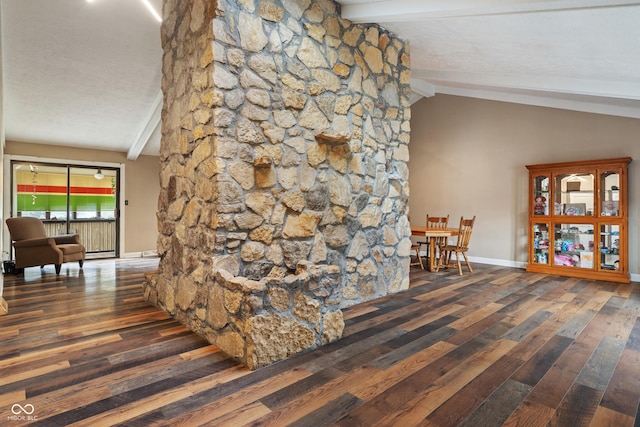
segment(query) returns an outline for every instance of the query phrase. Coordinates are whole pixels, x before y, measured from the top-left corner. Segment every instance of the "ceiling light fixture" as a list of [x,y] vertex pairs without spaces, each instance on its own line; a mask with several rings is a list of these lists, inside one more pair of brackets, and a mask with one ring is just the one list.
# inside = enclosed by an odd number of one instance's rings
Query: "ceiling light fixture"
[[[161,23],[162,19],[160,15],[155,9],[152,5],[149,0],[142,0],[142,1],[157,21]],[[88,4],[89,3],[92,3],[96,0],[86,0]]]
[[162,22],[162,19],[158,12],[156,11],[149,1],[150,0],[142,0],[142,1],[146,6],[158,22]]
[[94,178],[98,180],[100,180],[104,178],[104,176],[101,170],[102,169],[98,169],[97,173],[94,174]]

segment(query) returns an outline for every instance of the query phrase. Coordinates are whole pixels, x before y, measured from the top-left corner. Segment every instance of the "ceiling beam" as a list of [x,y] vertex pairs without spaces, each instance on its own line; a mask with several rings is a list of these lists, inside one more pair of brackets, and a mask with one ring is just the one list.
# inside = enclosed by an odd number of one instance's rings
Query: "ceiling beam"
[[409,99],[410,105],[412,105],[423,98],[424,98],[423,96],[414,92],[411,92]]
[[629,101],[623,104],[616,100],[608,100],[612,103],[607,103],[607,99],[603,98],[582,97],[578,96],[570,97],[563,97],[556,94],[545,94],[532,92],[528,94],[505,91],[501,91],[498,89],[475,89],[441,86],[437,84],[436,89],[437,94],[443,94],[520,104],[559,109],[632,118],[640,119],[640,102],[634,101]]
[[428,82],[422,79],[411,78],[410,83],[412,91],[424,97],[431,97],[435,95],[436,91],[435,86]]
[[130,147],[127,153],[127,158],[130,160],[135,160],[139,157],[149,140],[151,136],[160,124],[161,120],[162,102],[163,98],[162,91],[159,91],[150,110],[149,114],[143,125],[138,133],[136,138]]
[[488,74],[464,72],[447,72],[431,70],[412,70],[412,79],[422,80],[436,86],[459,87],[464,88],[533,91],[540,91],[550,93],[561,93],[585,96],[611,98],[626,100],[640,101],[640,82],[634,81],[608,81],[585,79],[531,75]]
[[629,6],[640,4],[640,0],[557,0],[553,1],[535,0],[450,0],[446,1],[436,0],[380,0],[376,1],[352,0],[340,0],[342,17],[357,23],[417,21],[429,18],[443,18],[538,12],[592,8]]

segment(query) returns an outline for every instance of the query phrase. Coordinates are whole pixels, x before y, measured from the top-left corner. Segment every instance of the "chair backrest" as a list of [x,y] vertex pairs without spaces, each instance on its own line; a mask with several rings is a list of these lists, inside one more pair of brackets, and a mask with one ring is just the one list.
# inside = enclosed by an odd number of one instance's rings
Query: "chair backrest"
[[426,225],[428,228],[445,229],[448,227],[449,214],[445,217],[432,217],[428,215],[426,215]]
[[464,250],[468,249],[469,243],[473,228],[475,220],[475,216],[471,219],[464,219],[461,216],[459,230],[457,238],[457,243],[456,245],[459,250]]
[[18,241],[27,239],[47,237],[46,231],[44,225],[40,219],[31,217],[16,217],[12,218],[7,218],[6,221],[11,237],[12,241]]

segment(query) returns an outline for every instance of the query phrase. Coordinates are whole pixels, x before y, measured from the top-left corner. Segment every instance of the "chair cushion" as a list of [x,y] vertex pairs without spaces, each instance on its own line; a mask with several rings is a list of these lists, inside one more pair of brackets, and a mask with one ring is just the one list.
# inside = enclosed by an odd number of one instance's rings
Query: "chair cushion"
[[30,217],[17,217],[13,218],[7,218],[6,222],[9,229],[12,240],[17,241],[36,238],[43,238],[47,237],[43,223],[39,219]]
[[64,257],[75,254],[80,253],[81,253],[85,250],[81,244],[60,244],[56,247],[62,251]]

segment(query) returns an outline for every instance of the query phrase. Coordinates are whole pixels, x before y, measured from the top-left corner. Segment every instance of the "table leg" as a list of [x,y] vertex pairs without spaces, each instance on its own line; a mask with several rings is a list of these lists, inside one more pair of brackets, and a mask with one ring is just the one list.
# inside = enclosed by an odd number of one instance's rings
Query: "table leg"
[[429,240],[429,249],[430,253],[429,262],[429,268],[431,272],[435,271],[436,267],[435,259],[436,247],[436,238],[432,236]]

